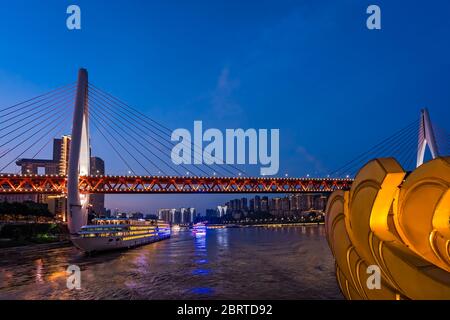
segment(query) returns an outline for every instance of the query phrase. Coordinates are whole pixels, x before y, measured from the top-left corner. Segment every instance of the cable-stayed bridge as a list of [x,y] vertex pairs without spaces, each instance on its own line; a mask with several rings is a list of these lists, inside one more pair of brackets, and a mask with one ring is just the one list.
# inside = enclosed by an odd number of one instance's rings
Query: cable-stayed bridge
[[[0,110],[0,194],[54,194],[67,195],[69,212],[76,225],[82,225],[83,215],[89,194],[102,193],[115,194],[124,193],[128,194],[225,193],[281,193],[326,192],[350,188],[353,177],[362,165],[373,158],[394,156],[409,171],[422,164],[425,158],[426,146],[429,146],[432,159],[449,152],[450,140],[445,131],[432,124],[427,110],[423,110],[420,118],[401,129],[349,162],[324,177],[251,177],[235,165],[174,165],[170,157],[174,144],[171,140],[171,130],[133,107],[89,82],[86,69],[80,69],[77,81],[44,94]],[[33,170],[17,172],[17,164],[35,161],[49,146],[54,139],[71,131],[66,163],[49,163],[60,169],[57,173],[39,175]],[[91,172],[91,129],[102,140],[101,145],[115,155],[126,171],[125,175],[107,175]]]

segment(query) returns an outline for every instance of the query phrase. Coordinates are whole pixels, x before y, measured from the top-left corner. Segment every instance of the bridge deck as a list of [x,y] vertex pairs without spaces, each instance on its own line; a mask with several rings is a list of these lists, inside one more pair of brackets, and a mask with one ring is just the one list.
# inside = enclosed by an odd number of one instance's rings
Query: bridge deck
[[[186,177],[164,176],[81,176],[79,180],[79,189],[81,193],[127,194],[140,193],[156,194],[167,193],[299,193],[330,192],[337,190],[350,188],[353,179],[317,178],[281,178],[259,177]],[[59,175],[26,175],[0,174],[0,194],[30,194],[34,193],[47,194],[66,194],[67,177]]]

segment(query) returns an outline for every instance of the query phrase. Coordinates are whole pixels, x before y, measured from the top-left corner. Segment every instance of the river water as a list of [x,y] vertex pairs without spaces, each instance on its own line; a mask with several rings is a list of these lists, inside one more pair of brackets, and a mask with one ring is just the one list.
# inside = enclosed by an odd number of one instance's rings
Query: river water
[[[304,226],[298,227],[264,228],[239,228],[208,230],[206,236],[197,237],[188,231],[173,233],[170,239],[126,251],[105,253],[87,257],[72,246],[52,248],[40,246],[0,250],[0,299],[342,299],[334,275],[334,260],[326,243],[324,226]],[[67,278],[66,269],[69,265],[78,265],[81,270],[81,290],[68,290],[66,284]]]

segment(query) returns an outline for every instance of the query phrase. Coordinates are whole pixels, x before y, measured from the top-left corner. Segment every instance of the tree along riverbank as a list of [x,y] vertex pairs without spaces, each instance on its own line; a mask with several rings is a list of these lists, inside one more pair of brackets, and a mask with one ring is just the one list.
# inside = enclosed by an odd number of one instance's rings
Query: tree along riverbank
[[0,248],[4,248],[34,244],[42,244],[60,242],[69,240],[69,233],[66,225],[61,223],[46,222],[42,223],[28,222],[12,222],[0,224]]

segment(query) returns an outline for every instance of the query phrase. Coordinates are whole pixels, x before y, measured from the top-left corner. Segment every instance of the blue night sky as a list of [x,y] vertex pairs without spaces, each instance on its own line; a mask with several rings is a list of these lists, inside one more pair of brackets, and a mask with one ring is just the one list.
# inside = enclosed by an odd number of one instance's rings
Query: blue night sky
[[[210,1],[55,1],[1,1],[0,9],[0,105],[5,107],[75,80],[79,66],[87,68],[91,82],[127,102],[170,128],[192,128],[194,120],[203,120],[204,128],[280,128],[280,174],[287,173],[291,176],[324,175],[417,118],[421,108],[428,107],[434,122],[447,129],[450,116],[450,1],[357,0],[313,1],[250,1],[218,0]],[[107,196],[107,207],[151,212],[160,207],[196,206],[200,210],[217,205],[234,196]],[[92,132],[93,154],[105,159],[108,173],[125,172],[124,167]],[[71,4],[80,5],[82,13],[82,30],[70,31],[66,28],[66,7]],[[366,27],[366,7],[371,4],[380,5],[382,13],[382,30],[369,31]],[[257,174],[259,167],[247,169],[249,173]]]

